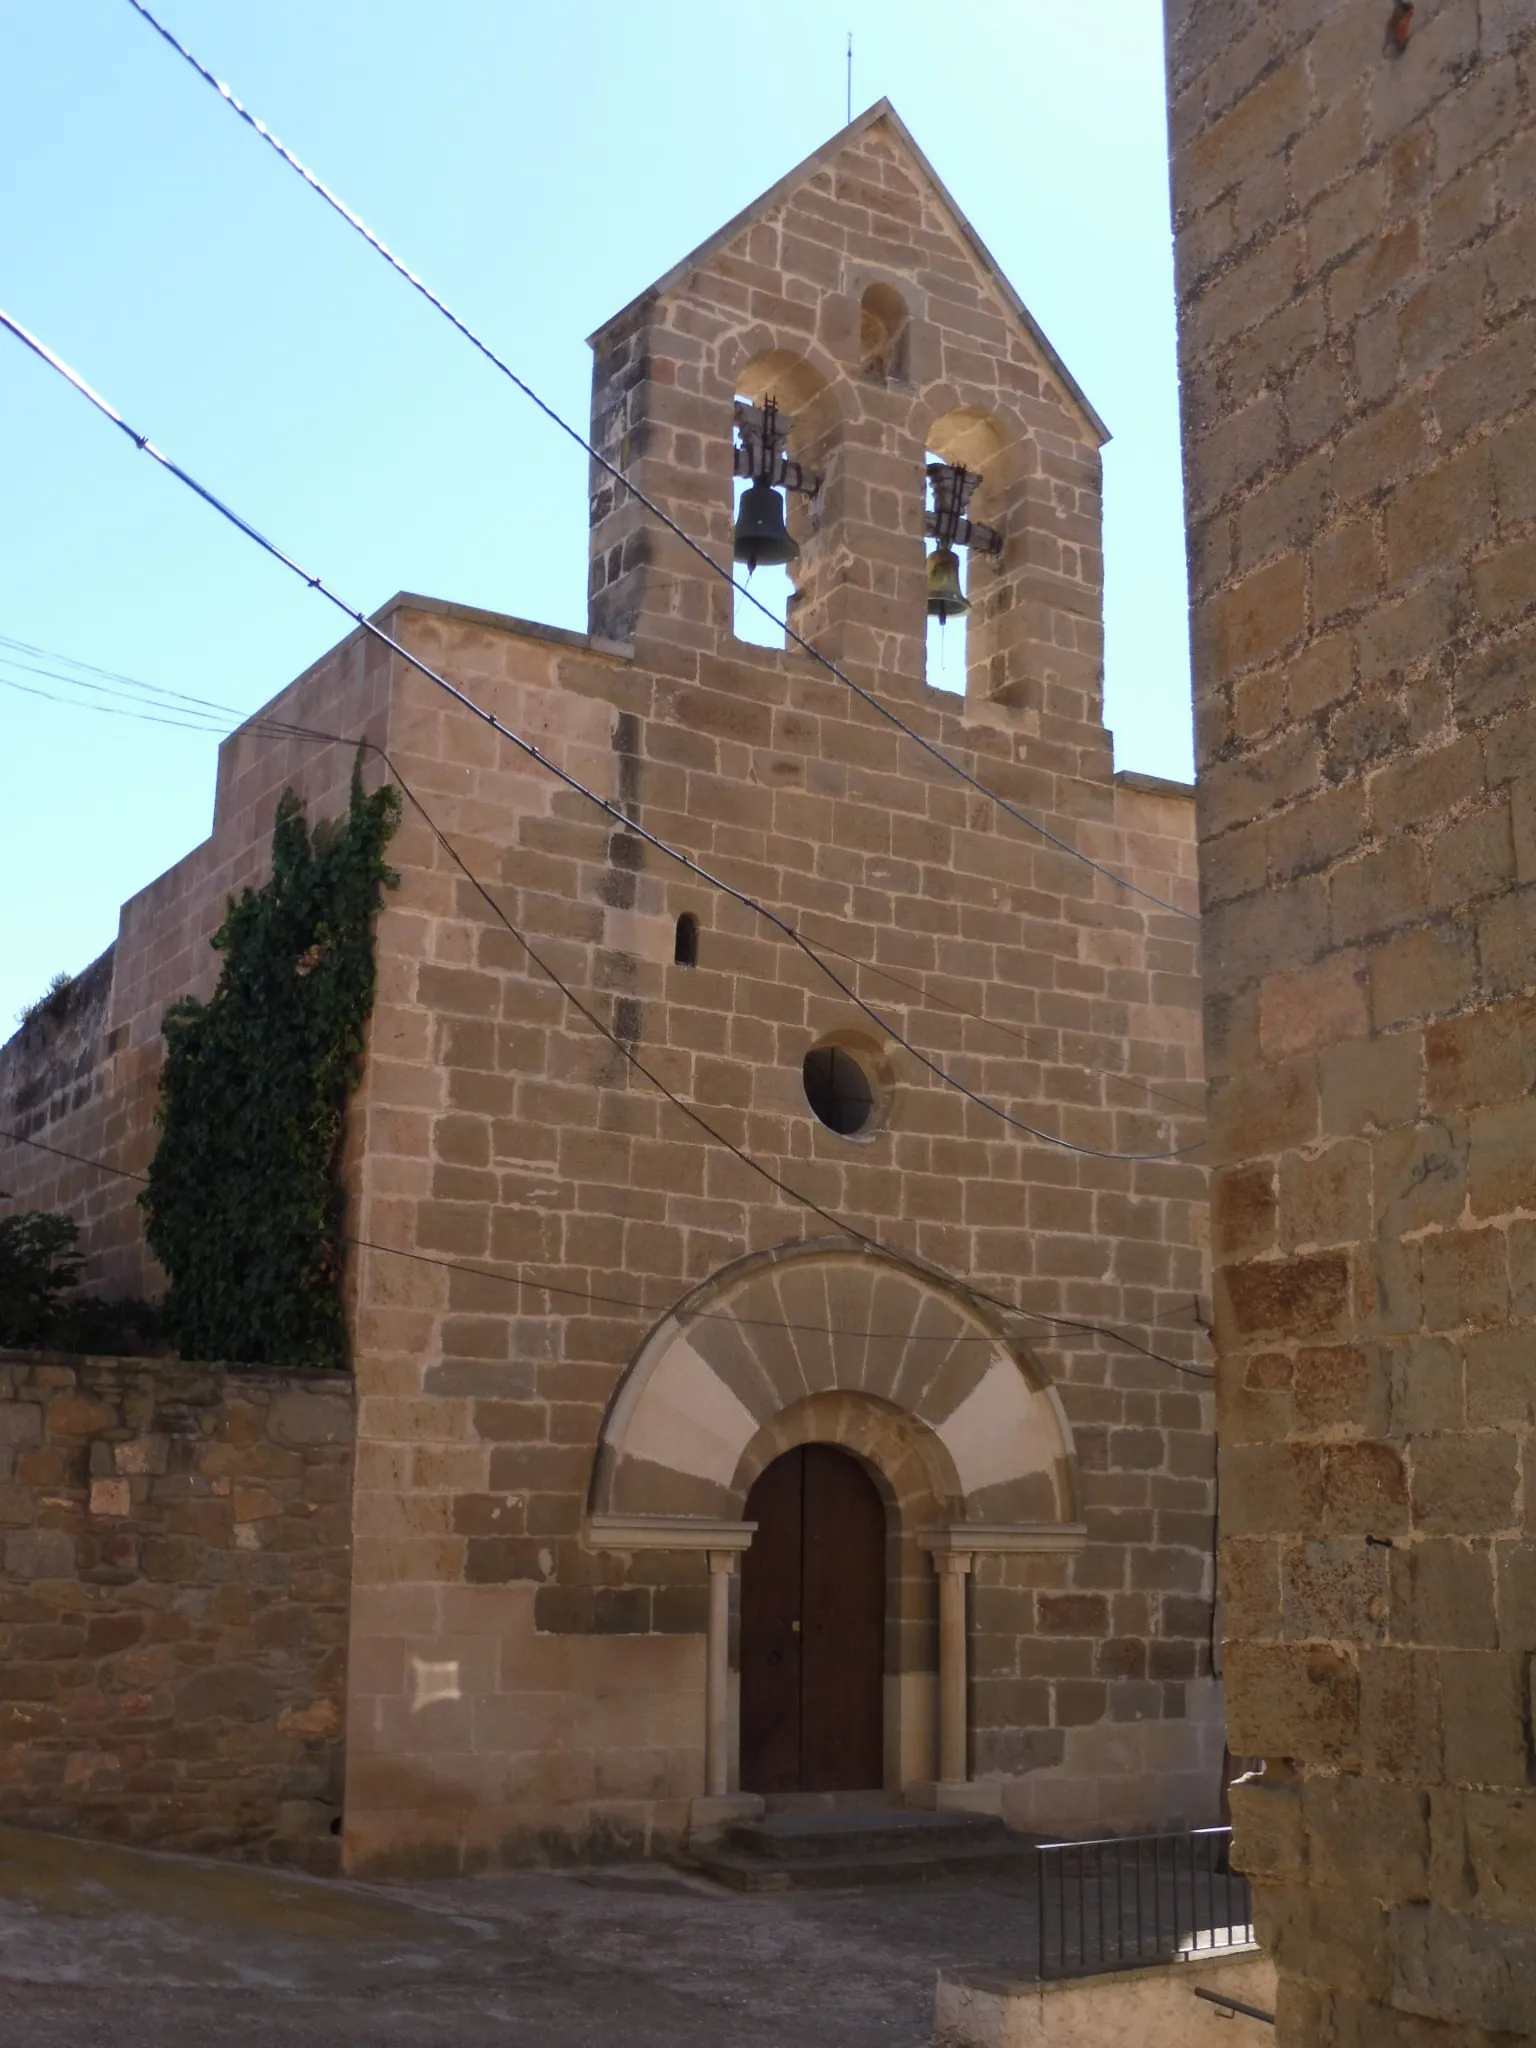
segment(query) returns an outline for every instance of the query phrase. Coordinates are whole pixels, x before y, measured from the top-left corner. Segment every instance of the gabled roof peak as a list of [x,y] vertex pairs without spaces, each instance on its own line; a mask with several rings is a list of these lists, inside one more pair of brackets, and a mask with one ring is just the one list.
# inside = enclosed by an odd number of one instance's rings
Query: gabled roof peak
[[949,217],[951,225],[1005,305],[1030,336],[1101,442],[1109,440],[1110,432],[888,99],[883,97],[847,124],[602,324],[587,338],[592,346],[636,308],[676,290],[684,280],[849,145],[883,122],[913,159],[932,194]]

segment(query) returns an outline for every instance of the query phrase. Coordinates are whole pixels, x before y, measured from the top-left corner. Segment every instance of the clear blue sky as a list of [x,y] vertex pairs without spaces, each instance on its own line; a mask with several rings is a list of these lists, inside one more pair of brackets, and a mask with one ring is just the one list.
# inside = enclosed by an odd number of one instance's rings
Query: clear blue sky
[[[1119,765],[1182,778],[1190,773],[1189,695],[1160,22],[1156,1],[973,0],[962,9],[904,0],[782,0],[767,10],[696,0],[595,0],[565,8],[515,0],[261,0],[163,0],[166,21],[567,416],[585,425],[591,364],[584,336],[843,123],[845,30],[855,31],[854,109],[889,96],[1115,435],[1106,452],[1107,708]],[[119,0],[78,0],[43,8],[0,0],[6,58],[0,89],[0,300],[170,453],[365,609],[404,587],[561,625],[585,625],[585,459],[406,290]],[[250,711],[339,637],[338,618],[162,474],[7,336],[0,337],[0,635]],[[215,740],[0,691],[0,1036],[57,969],[78,970],[115,936],[117,905],[207,834]]]

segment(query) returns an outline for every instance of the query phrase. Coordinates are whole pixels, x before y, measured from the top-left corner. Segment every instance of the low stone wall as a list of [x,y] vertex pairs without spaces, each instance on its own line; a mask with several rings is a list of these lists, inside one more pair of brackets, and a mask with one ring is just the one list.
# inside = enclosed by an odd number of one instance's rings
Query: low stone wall
[[939,2048],[1202,2048],[1241,2048],[1275,2040],[1272,2024],[1196,1998],[1196,1988],[1217,1992],[1273,2016],[1277,1975],[1272,1960],[1255,1951],[1221,1961],[1183,1961],[1161,1966],[1044,1983],[983,1969],[947,1968],[940,1970],[936,1995],[935,2038]]
[[294,1376],[177,1363],[0,1352],[0,1820],[185,1850],[233,1852],[321,1871],[337,1867],[342,1777],[354,1401],[348,1376]]

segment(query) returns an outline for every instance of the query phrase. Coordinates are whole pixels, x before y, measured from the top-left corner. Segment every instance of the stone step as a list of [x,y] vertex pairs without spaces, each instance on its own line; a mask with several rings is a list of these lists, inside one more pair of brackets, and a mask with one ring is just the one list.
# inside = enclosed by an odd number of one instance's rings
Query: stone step
[[1013,1834],[996,1817],[925,1811],[782,1813],[729,1828],[719,1841],[693,1847],[689,1861],[714,1880],[745,1893],[925,1882],[961,1875],[1026,1875],[1032,1867],[1033,1838]]
[[925,1809],[784,1812],[769,1814],[760,1820],[735,1823],[724,1832],[723,1845],[737,1852],[780,1861],[818,1856],[847,1857],[865,1853],[921,1850],[935,1854],[954,1848],[975,1848],[1016,1840],[996,1816]]

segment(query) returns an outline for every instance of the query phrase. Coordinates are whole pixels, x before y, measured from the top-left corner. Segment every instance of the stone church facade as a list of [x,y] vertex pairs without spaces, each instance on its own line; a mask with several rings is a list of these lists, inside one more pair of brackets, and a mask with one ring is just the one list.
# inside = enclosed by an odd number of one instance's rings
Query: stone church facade
[[[388,634],[621,810],[623,826],[516,751],[390,650],[355,632],[223,745],[211,838],[123,910],[119,939],[47,1056],[14,1041],[0,1070],[5,1122],[53,1145],[139,1171],[149,1156],[164,1004],[212,984],[209,938],[229,890],[259,875],[283,787],[323,814],[341,806],[357,739],[369,739],[414,792],[391,855],[402,877],[378,921],[379,990],[348,1138],[349,1303],[358,1398],[343,1845],[350,1869],[463,1869],[538,1855],[662,1848],[763,1798],[798,1794],[977,1808],[1024,1828],[1091,1831],[1214,1818],[1223,1735],[1212,1657],[1213,1416],[1198,1304],[1207,1286],[1204,1171],[1182,1152],[1202,1135],[1197,928],[1030,830],[924,753],[803,652],[739,641],[728,587],[594,467],[589,634],[407,595],[377,614]],[[791,494],[796,629],[991,790],[1140,890],[1194,910],[1189,792],[1115,770],[1101,707],[1100,423],[892,110],[883,102],[821,149],[595,335],[593,443],[719,561],[731,558],[733,403],[777,400],[816,492]],[[924,463],[935,458],[981,472],[971,512],[1003,537],[995,557],[972,550],[963,696],[925,681]],[[9,1189],[80,1217],[102,1287],[152,1285],[128,1184],[22,1146],[5,1148]],[[659,854],[630,825],[668,842],[794,924],[884,1022],[882,1029],[767,922]],[[807,1098],[817,1072],[852,1082],[858,1129],[832,1128]],[[338,745],[272,734],[272,719],[341,736]]]

